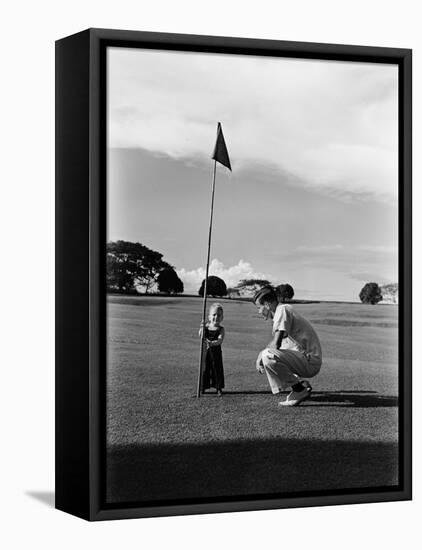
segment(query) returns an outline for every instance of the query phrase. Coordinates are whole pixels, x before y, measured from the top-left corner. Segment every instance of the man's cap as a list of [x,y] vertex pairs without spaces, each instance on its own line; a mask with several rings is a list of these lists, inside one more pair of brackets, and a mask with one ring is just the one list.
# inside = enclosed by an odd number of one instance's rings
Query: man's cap
[[260,302],[262,298],[268,294],[273,294],[271,295],[275,296],[275,291],[273,287],[267,285],[258,290],[254,295],[253,300],[254,303],[258,301]]

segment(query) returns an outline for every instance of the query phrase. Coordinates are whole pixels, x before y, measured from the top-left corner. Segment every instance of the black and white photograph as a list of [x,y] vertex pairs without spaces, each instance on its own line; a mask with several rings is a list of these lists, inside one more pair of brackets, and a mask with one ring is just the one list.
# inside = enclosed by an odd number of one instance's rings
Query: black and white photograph
[[280,548],[323,550],[394,550],[413,547],[420,536],[422,477],[417,471],[422,459],[421,370],[417,364],[422,292],[421,204],[422,40],[418,3],[320,0],[242,2],[223,0],[203,3],[192,0],[32,2],[26,0],[3,5],[2,56],[2,277],[1,518],[0,546],[8,550],[113,550],[137,547],[148,550],[269,550]]
[[399,77],[398,64],[196,52],[109,46],[106,51],[107,190],[106,195],[106,467],[105,500],[108,505],[124,505],[300,496],[383,491],[400,487],[399,418]]

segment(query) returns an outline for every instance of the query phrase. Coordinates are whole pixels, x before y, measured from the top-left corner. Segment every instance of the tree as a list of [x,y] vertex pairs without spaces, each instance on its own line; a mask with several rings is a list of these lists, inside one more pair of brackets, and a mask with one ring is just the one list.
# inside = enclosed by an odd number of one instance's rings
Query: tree
[[106,281],[108,290],[113,290],[117,289],[124,292],[128,292],[135,291],[138,286],[142,287],[147,293],[154,284],[159,273],[165,268],[171,268],[170,264],[162,260],[162,254],[147,247],[139,243],[134,243],[120,240],[116,242],[111,242],[107,244],[107,268]]
[[176,294],[183,293],[184,289],[183,283],[173,268],[169,267],[162,270],[158,275],[157,280],[158,288],[159,292],[176,293]]
[[240,297],[240,293],[238,289],[236,288],[227,288],[227,294],[229,298],[238,298]]
[[381,290],[378,284],[374,282],[369,282],[362,288],[360,292],[359,297],[362,303],[375,305],[383,299],[382,296]]
[[265,286],[271,286],[271,284],[268,280],[258,279],[243,279],[234,287],[238,290],[240,295],[248,297],[252,297],[256,291]]
[[279,301],[283,303],[292,299],[294,295],[294,290],[293,288],[290,284],[286,283],[285,284],[281,284],[276,287],[276,291]]
[[236,288],[254,287],[258,287],[271,286],[271,284],[268,280],[258,279],[242,279],[236,286]]
[[121,292],[129,292],[134,289],[133,281],[134,279],[134,274],[136,270],[136,264],[124,258],[107,253],[106,264],[106,282],[108,290],[115,290],[117,289]]
[[[220,278],[216,276],[209,276],[207,280],[207,295],[216,296],[227,296],[227,290],[226,283]],[[204,289],[205,279],[204,279],[198,292],[199,295],[202,296],[204,295]]]

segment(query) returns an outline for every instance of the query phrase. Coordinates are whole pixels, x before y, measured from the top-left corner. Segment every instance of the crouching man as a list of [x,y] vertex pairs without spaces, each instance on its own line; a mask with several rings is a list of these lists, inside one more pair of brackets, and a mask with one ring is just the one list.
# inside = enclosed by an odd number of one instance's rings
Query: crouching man
[[273,394],[278,394],[290,386],[292,391],[288,395],[286,400],[280,401],[279,406],[297,406],[311,395],[312,387],[306,379],[313,377],[319,373],[322,361],[322,353],[319,339],[311,324],[288,304],[279,304],[274,290],[271,286],[266,286],[257,291],[254,297],[254,303],[265,320],[272,319],[273,323],[272,334],[272,339],[266,348],[259,353],[256,363],[256,369],[262,374],[266,374]]

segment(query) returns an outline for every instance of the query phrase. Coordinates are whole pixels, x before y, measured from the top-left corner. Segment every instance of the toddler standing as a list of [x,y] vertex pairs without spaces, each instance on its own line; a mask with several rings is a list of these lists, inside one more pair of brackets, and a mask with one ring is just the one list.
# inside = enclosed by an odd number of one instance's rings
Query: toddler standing
[[[206,345],[205,356],[205,363],[203,368],[201,384],[201,392],[204,393],[206,389],[215,388],[220,397],[224,386],[224,375],[221,346],[223,342],[225,334],[225,330],[221,323],[224,317],[222,304],[214,303],[210,307],[208,317],[208,321],[205,326],[204,343]],[[202,337],[202,324],[198,336]]]

